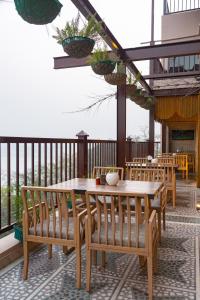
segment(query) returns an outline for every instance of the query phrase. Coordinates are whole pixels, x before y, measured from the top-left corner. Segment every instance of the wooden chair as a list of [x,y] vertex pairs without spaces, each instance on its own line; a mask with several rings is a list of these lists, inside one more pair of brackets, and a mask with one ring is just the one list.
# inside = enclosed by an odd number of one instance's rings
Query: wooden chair
[[[75,247],[76,255],[76,284],[77,288],[81,288],[81,246],[84,240],[84,233],[83,219],[87,212],[87,208],[81,211],[77,210],[75,202],[75,195],[73,191],[65,191],[65,192],[42,187],[26,187],[22,187],[22,196],[24,208],[23,215],[23,237],[24,259],[24,280],[26,280],[28,276],[29,252],[29,242],[48,244],[48,255],[50,259],[52,256],[52,244],[56,244],[65,247]],[[72,208],[68,208],[71,207],[68,201],[72,204]]]
[[121,167],[114,167],[116,166],[112,167],[113,166],[109,167],[99,166],[94,166],[93,171],[93,178],[95,178],[97,174],[101,175],[104,174],[106,175],[111,169],[114,172],[118,172],[120,180],[123,180],[124,176],[124,169]]
[[173,156],[169,157],[165,156],[167,157],[157,157],[159,165],[160,164],[175,164],[175,158]]
[[129,180],[142,181],[157,181],[164,182],[165,180],[165,175],[163,169],[157,168],[131,168],[130,173],[130,175]]
[[[130,171],[130,180],[141,181],[156,181],[163,182],[164,185],[165,183],[166,178],[165,175],[165,171],[162,169],[152,169],[136,168],[132,168]],[[159,192],[159,194],[153,199],[155,200],[151,200],[151,210],[156,210],[158,218],[158,231],[159,241],[161,241],[161,218],[163,221],[163,230],[165,230],[165,209],[167,201],[167,190],[165,184]],[[132,204],[134,207],[134,203],[132,200]],[[144,206],[143,202],[142,201],[142,206]]]
[[182,171],[182,176],[183,180],[185,177],[187,181],[188,179],[188,155],[184,154],[177,154],[174,156],[175,160],[175,164],[179,165],[178,166],[177,170],[180,171]]
[[[156,268],[157,245],[158,235],[156,220],[156,213],[154,210],[149,218],[148,198],[145,194],[144,199],[145,207],[144,214],[144,218],[142,223],[139,222],[140,218],[137,214],[135,223],[131,215],[130,201],[133,197],[140,201],[137,195],[133,193],[134,194],[128,196],[124,193],[119,193],[93,192],[91,193],[87,192],[86,195],[87,210],[86,225],[86,290],[90,292],[91,270],[91,251],[114,252],[133,254],[147,258],[148,282],[148,287],[149,299],[152,299],[153,295],[153,264]],[[107,196],[111,197],[112,213],[112,218],[110,218],[107,209],[107,204],[106,202]],[[96,201],[96,208],[91,211],[90,201],[90,197],[94,197]],[[126,202],[126,218],[123,217],[124,211],[124,207],[122,207],[125,198]],[[103,198],[103,207],[99,201],[99,198]]]
[[140,164],[144,163],[148,163],[148,162],[147,158],[143,157],[144,158],[140,158],[136,157],[138,158],[133,158],[132,162],[135,163],[140,163]]

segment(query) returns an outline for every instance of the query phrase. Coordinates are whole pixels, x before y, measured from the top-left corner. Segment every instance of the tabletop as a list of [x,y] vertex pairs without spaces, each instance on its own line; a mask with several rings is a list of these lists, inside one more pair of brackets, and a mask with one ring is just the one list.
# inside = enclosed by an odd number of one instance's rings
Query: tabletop
[[104,185],[96,185],[96,180],[94,179],[80,178],[77,178],[49,186],[48,187],[49,189],[53,189],[62,191],[67,190],[73,190],[78,193],[82,193],[86,191],[89,192],[106,192],[111,193],[115,192],[119,194],[122,193],[131,194],[135,194],[143,196],[144,195],[153,196],[159,191],[163,184],[162,182],[139,181],[121,180],[120,180],[116,186]]

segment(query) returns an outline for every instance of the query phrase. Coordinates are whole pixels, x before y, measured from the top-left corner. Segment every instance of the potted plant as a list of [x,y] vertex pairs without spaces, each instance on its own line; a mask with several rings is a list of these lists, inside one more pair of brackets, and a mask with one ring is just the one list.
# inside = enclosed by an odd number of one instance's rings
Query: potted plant
[[112,85],[122,85],[126,84],[126,78],[127,76],[125,72],[124,71],[124,64],[121,62],[120,61],[117,65],[117,71],[110,74],[104,75],[104,77],[105,81]]
[[16,224],[14,226],[14,237],[21,242],[23,241],[23,228],[22,223],[23,209],[23,205],[22,196],[20,195],[15,195],[15,212]]
[[136,104],[141,105],[145,104],[146,100],[144,96],[143,90],[141,88],[137,88],[134,95],[131,95],[130,99],[136,103]]
[[117,185],[117,184],[119,180],[119,176],[118,172],[117,172],[113,169],[111,168],[107,174],[106,175],[106,181],[108,185]]
[[127,77],[126,92],[126,97],[131,99],[131,97],[134,97],[137,89],[137,85],[136,84],[140,77],[140,73],[139,72],[135,79],[134,81],[131,73],[129,73]]
[[94,51],[89,59],[89,62],[93,71],[97,74],[100,75],[106,75],[111,73],[114,71],[116,63],[117,62],[112,59],[110,59],[106,46],[103,50],[99,48],[98,48]]
[[154,105],[154,98],[152,97],[145,97],[145,103],[140,105],[141,107],[148,110],[149,109]]
[[89,18],[87,23],[84,23],[82,27],[80,25],[80,15],[79,12],[76,18],[71,20],[71,22],[67,22],[64,28],[62,29],[56,28],[57,35],[52,36],[57,40],[57,43],[62,45],[65,52],[70,56],[76,58],[80,58],[88,56],[92,51],[96,40],[99,38],[98,33],[100,32],[101,28],[101,24],[96,21],[94,17]]
[[57,0],[43,0],[37,1],[39,0],[14,0],[16,9],[19,15],[27,22],[31,24],[40,25],[42,25],[50,23],[54,20],[59,13],[62,7],[62,4]]

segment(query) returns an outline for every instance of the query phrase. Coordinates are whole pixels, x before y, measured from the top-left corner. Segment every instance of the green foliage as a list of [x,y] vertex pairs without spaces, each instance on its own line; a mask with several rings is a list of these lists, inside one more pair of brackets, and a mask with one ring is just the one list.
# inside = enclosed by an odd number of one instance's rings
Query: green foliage
[[132,84],[135,85],[140,79],[141,75],[138,71],[138,73],[134,79],[132,75],[130,72],[128,72],[127,77],[127,82],[128,84]]
[[23,209],[23,203],[21,195],[15,195],[15,215],[16,221],[18,225],[22,226]]
[[95,49],[95,50],[90,57],[88,61],[90,64],[94,64],[99,62],[102,61],[111,61],[115,62],[115,60],[111,60],[107,51],[107,49],[105,46],[103,49],[99,48]]
[[101,30],[101,23],[97,22],[94,16],[90,17],[86,23],[80,24],[80,13],[78,13],[76,17],[70,21],[66,23],[65,27],[62,29],[58,29],[60,28],[56,27],[56,31],[57,35],[52,36],[57,40],[57,43],[62,44],[63,40],[70,37],[78,36],[87,37],[96,40],[98,39],[98,35]]

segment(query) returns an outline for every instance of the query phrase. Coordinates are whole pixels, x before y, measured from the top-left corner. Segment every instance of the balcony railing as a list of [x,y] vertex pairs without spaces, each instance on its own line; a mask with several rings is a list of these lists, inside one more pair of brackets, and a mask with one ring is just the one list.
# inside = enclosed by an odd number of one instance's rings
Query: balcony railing
[[[16,221],[16,209],[15,201],[16,197],[20,195],[20,187],[23,185],[37,185],[46,186],[73,178],[82,176],[91,177],[94,165],[103,166],[112,166],[116,165],[117,150],[117,142],[112,140],[95,140],[87,139],[86,135],[85,138],[71,139],[38,138],[18,137],[0,137],[0,226],[0,233],[10,230]],[[139,142],[127,141],[126,154],[127,160],[131,160],[134,157],[148,156],[148,142]],[[155,142],[155,153],[158,153],[160,146],[160,142]]]
[[164,0],[164,15],[180,12],[191,10],[199,9],[200,7],[200,0]]

